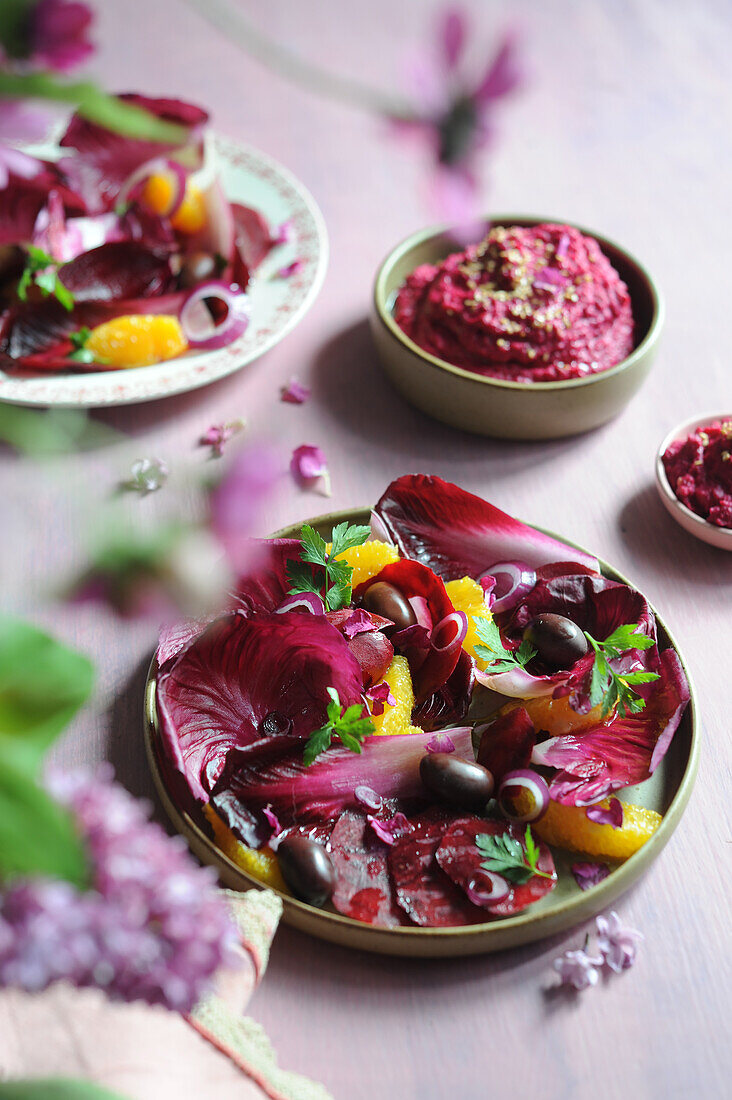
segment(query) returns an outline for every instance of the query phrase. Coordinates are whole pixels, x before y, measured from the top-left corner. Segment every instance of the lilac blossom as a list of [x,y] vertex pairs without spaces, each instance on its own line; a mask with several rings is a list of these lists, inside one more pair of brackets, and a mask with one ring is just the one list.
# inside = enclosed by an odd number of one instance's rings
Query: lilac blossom
[[586,817],[593,823],[604,825],[609,825],[614,829],[622,827],[623,821],[623,810],[622,803],[616,798],[612,798],[606,808],[600,805],[591,805],[586,808]]
[[190,857],[182,838],[170,838],[160,826],[149,821],[149,809],[112,780],[112,768],[105,764],[95,775],[53,773],[47,782],[53,796],[71,811],[85,842],[91,869],[90,887],[81,893],[65,882],[39,877],[14,880],[0,895],[0,985],[36,992],[61,979],[80,987],[100,987],[112,1000],[139,1001],[188,1012],[208,987],[214,972],[223,964],[232,962],[236,938],[212,869],[199,867]]
[[239,419],[226,423],[211,425],[199,439],[199,446],[210,446],[212,457],[222,457],[225,445],[232,437],[243,429],[245,425],[243,420]]
[[586,861],[588,862],[579,862],[571,864],[571,871],[580,889],[584,891],[604,880],[610,873],[609,866],[605,863]]
[[94,47],[87,35],[93,19],[93,13],[87,5],[79,0],[38,0],[30,14],[30,53],[33,60],[53,70],[65,72],[78,66],[93,52]]
[[318,479],[322,479],[324,496],[331,496],[330,477],[324,453],[319,447],[309,444],[302,444],[294,450],[290,464],[290,470],[297,483],[304,487],[311,487]]
[[293,377],[288,384],[282,387],[280,392],[282,401],[286,403],[297,404],[299,405],[305,403],[310,398],[310,389]]
[[611,911],[607,917],[601,915],[596,918],[596,924],[598,936],[598,949],[606,965],[616,973],[629,968],[634,964],[637,950],[636,943],[644,938],[640,932],[628,926],[623,925],[617,912]]
[[603,960],[601,956],[594,956],[587,953],[587,943],[585,949],[571,950],[566,951],[559,957],[554,960],[553,966],[559,975],[561,984],[571,986],[575,989],[580,991],[590,987],[596,985],[599,979],[599,968],[602,964]]
[[158,458],[145,458],[137,461],[132,465],[129,479],[122,485],[128,490],[138,492],[143,495],[157,491],[164,485],[169,473],[167,465],[164,461]]

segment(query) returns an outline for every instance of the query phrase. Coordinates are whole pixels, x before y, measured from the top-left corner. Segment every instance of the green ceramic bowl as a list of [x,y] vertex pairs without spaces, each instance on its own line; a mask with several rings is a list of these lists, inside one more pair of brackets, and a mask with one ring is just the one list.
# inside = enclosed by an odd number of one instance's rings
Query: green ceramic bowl
[[[565,437],[593,429],[616,416],[640,388],[649,371],[655,355],[664,317],[663,301],[653,278],[632,255],[592,230],[577,225],[582,233],[594,237],[629,289],[636,328],[636,345],[631,355],[614,367],[593,375],[558,382],[520,383],[489,378],[461,369],[420,349],[396,324],[392,311],[394,296],[407,277],[419,264],[440,262],[456,247],[445,229],[432,228],[415,233],[396,247],[387,257],[377,272],[370,321],[376,346],[389,379],[411,404],[434,418],[468,432],[504,439],[535,440]],[[490,219],[493,225],[530,226],[559,219],[497,214]]]
[[[529,943],[566,930],[604,910],[635,883],[659,855],[681,818],[692,790],[697,769],[699,746],[699,720],[694,692],[690,677],[691,699],[667,753],[650,780],[620,792],[620,798],[664,814],[658,830],[639,851],[623,863],[613,865],[609,876],[589,890],[581,891],[570,872],[572,862],[588,858],[553,849],[559,877],[556,889],[526,910],[511,917],[468,926],[441,928],[383,928],[357,921],[329,909],[318,909],[282,893],[285,922],[309,934],[350,948],[400,956],[437,957],[481,954]],[[184,836],[193,852],[204,862],[216,867],[223,883],[233,889],[246,890],[263,884],[234,863],[215,843],[202,814],[182,803],[160,764],[163,759],[157,705],[157,668],[154,661],[149,673],[145,697],[145,737],[148,760],[159,797],[175,828]],[[309,520],[324,537],[329,537],[335,522],[369,523],[370,513],[368,509],[321,516]],[[659,644],[676,648],[688,678],[688,668],[665,624],[657,615]],[[600,563],[604,575],[623,583],[631,583],[606,563]],[[295,537],[300,533],[300,523],[277,532],[275,537]]]

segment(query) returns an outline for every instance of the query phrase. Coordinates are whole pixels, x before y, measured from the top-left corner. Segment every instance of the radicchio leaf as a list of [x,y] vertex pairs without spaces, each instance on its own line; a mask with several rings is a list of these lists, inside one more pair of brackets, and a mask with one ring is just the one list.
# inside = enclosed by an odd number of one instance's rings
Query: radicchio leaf
[[[205,801],[222,771],[227,754],[234,748],[252,744],[262,738],[262,721],[273,712],[292,722],[292,735],[273,739],[297,743],[302,760],[302,741],[325,721],[329,687],[335,688],[344,707],[359,702],[362,686],[361,671],[340,634],[322,617],[303,612],[261,615],[249,619],[237,612],[216,621],[186,648],[158,684],[158,706],[164,750],[178,771],[183,774],[196,800]],[[280,810],[274,796],[263,801],[271,801],[276,813]]]
[[445,580],[458,579],[466,575],[478,578],[497,562],[519,559],[536,568],[551,562],[575,561],[595,572],[599,572],[599,563],[592,556],[560,542],[513,518],[482,499],[440,478],[420,474],[404,476],[391,483],[375,508],[390,536],[402,553],[427,565]]
[[674,650],[668,649],[660,654],[660,680],[637,687],[646,699],[646,708],[639,713],[615,717],[611,722],[595,726],[578,733],[551,738],[536,746],[532,755],[532,763],[561,769],[550,784],[550,797],[559,803],[583,806],[598,802],[614,791],[643,782],[653,773],[663,757],[677,728],[690,696],[689,689],[680,661]]
[[526,768],[530,762],[536,736],[534,724],[524,707],[514,707],[501,713],[492,720],[477,730],[481,734],[476,761],[491,772],[497,788],[504,775],[508,772]]
[[168,256],[151,248],[143,242],[130,240],[107,243],[82,254],[59,269],[59,277],[78,303],[93,301],[116,301],[127,298],[148,298],[162,295],[173,288],[174,280]]

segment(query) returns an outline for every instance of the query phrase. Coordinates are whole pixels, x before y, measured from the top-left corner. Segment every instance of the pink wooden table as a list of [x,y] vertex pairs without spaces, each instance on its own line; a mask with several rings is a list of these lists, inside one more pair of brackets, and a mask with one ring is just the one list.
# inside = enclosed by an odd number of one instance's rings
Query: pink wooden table
[[[687,537],[663,511],[652,483],[654,449],[671,425],[697,412],[731,407],[727,330],[731,245],[729,213],[730,21],[724,0],[686,5],[644,0],[516,4],[533,70],[533,87],[509,107],[493,170],[492,208],[552,215],[596,227],[645,259],[666,292],[668,319],[662,352],[644,391],[617,421],[582,438],[548,444],[506,445],[460,435],[415,413],[392,392],[379,370],[364,320],[375,266],[394,243],[424,223],[417,162],[367,117],[295,90],[251,60],[176,0],[105,0],[99,3],[101,53],[95,67],[110,87],[189,97],[211,108],[218,129],[278,157],[312,189],[329,226],[332,256],[324,290],[306,321],[271,354],[238,375],[192,395],[100,415],[130,439],[43,467],[2,454],[2,574],[4,605],[34,618],[94,655],[100,668],[96,701],[75,724],[58,753],[68,763],[112,759],[122,780],[136,793],[152,794],[141,739],[141,691],[154,633],[149,623],[122,625],[93,608],[68,609],[48,601],[49,588],[79,553],[78,499],[103,500],[136,457],[157,454],[174,464],[193,459],[196,437],[211,423],[245,415],[256,435],[276,437],[286,449],[309,441],[325,447],[333,470],[333,508],[369,504],[393,476],[410,471],[438,472],[521,516],[586,545],[631,576],[664,613],[688,657],[702,703],[704,742],[698,785],[684,820],[656,865],[618,907],[647,936],[636,969],[574,999],[546,997],[553,957],[565,946],[578,946],[582,933],[493,957],[426,963],[348,953],[282,928],[276,939],[269,973],[251,1008],[278,1047],[282,1064],[322,1080],[340,1100],[478,1098],[509,1093],[512,1097],[719,1097],[730,1094],[730,905],[729,742],[732,557]],[[319,62],[390,85],[399,80],[404,44],[428,33],[424,2],[308,0],[235,0],[282,39]],[[326,510],[324,499],[289,487],[267,510],[268,529]],[[293,373],[313,386],[313,400],[301,409],[279,403],[278,389]],[[173,479],[163,493],[127,505],[153,516],[164,508],[189,506]],[[475,4],[476,22],[489,41],[509,6]]]

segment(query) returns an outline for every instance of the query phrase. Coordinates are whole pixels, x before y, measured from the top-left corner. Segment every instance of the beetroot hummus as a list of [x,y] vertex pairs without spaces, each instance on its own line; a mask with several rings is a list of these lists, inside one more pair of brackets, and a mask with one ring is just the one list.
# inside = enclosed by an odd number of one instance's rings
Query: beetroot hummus
[[679,500],[691,510],[712,524],[722,527],[732,528],[732,419],[724,421],[717,421],[697,429],[684,440],[675,440],[661,456],[670,486]]
[[412,272],[398,293],[394,309],[395,320],[405,333],[424,350],[461,368],[497,378],[521,382],[541,382],[565,380],[605,370],[623,360],[633,348],[633,321],[629,292],[595,240],[566,225],[542,224],[532,227],[494,227],[481,242],[449,257],[439,265],[423,264]]

